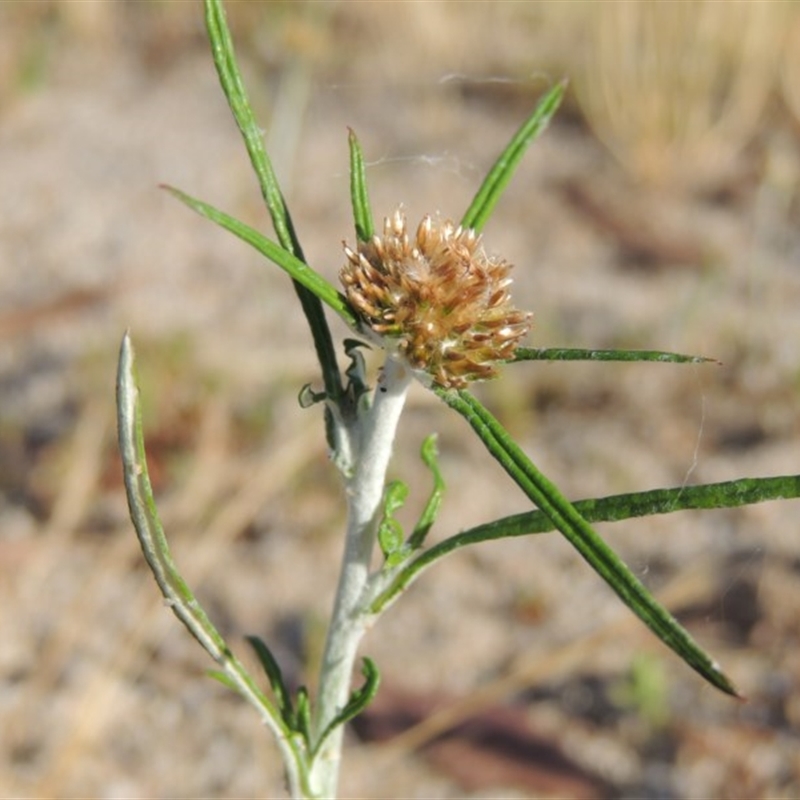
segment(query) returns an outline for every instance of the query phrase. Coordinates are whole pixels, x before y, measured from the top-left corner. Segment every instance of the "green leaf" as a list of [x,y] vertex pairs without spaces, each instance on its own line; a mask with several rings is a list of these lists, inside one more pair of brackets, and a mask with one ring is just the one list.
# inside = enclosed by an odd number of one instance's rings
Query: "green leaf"
[[445,483],[438,465],[438,459],[437,438],[436,434],[431,434],[424,440],[421,450],[422,460],[432,473],[434,484],[428,500],[408,542],[409,550],[419,549],[423,544],[439,512],[445,487]]
[[365,165],[362,151],[355,133],[351,128],[349,135],[350,167],[350,177],[351,197],[356,235],[359,242],[366,242],[374,236],[374,225],[367,187]]
[[[575,508],[587,522],[610,522],[637,517],[691,510],[730,508],[778,499],[792,499],[800,497],[800,474],[765,478],[743,478],[726,482],[653,490],[573,501]],[[513,515],[473,527],[443,540],[417,556],[396,575],[391,585],[376,598],[369,609],[376,614],[387,605],[424,571],[445,556],[460,548],[489,541],[555,531],[555,525],[547,515],[538,510]]]
[[282,672],[276,660],[267,645],[258,636],[245,636],[246,640],[252,647],[267,676],[272,690],[277,700],[279,710],[287,724],[292,728],[293,712],[290,694],[284,682]]
[[354,328],[357,326],[357,318],[347,302],[346,298],[320,275],[306,264],[256,230],[219,210],[173,187],[164,186],[167,191],[198,213],[216,223],[249,244],[286,272],[298,283],[305,287],[337,313],[349,325]]
[[176,568],[157,510],[147,468],[138,391],[134,374],[134,351],[127,332],[121,345],[117,381],[117,398],[119,446],[123,461],[123,474],[130,512],[144,556],[169,606],[216,662],[222,663],[228,650],[227,644],[210,621]]
[[233,44],[222,3],[217,0],[205,0],[205,19],[215,65],[222,88],[235,121],[241,133],[253,168],[256,174],[266,206],[271,216],[278,240],[285,249],[291,252],[300,260],[304,260],[291,219],[270,160],[264,146],[263,134],[250,104],[238,65]]
[[328,395],[324,392],[316,392],[311,388],[311,384],[308,383],[303,385],[298,393],[298,404],[302,409],[306,409],[326,400]]
[[346,390],[352,402],[353,410],[357,409],[364,403],[369,404],[369,387],[366,376],[367,371],[365,358],[361,350],[365,349],[371,349],[369,344],[357,339],[345,338],[343,342],[345,353],[351,362],[344,373],[348,380]]
[[217,681],[227,688],[237,693],[239,692],[238,686],[236,684],[225,672],[218,670],[207,670],[206,672],[207,676]]
[[[300,262],[305,261],[288,209],[263,142],[263,134],[250,105],[236,58],[222,3],[218,0],[205,0],[205,20],[213,57],[220,83],[243,139],[280,244]],[[342,389],[334,345],[320,301],[327,302],[302,280],[295,278],[294,286],[310,328],[328,396],[335,400],[340,396]]]
[[408,486],[400,481],[392,481],[385,488],[382,503],[382,517],[378,527],[378,532],[377,536],[380,548],[388,564],[392,565],[403,546],[404,535],[401,525],[394,517],[395,512],[402,507],[408,496]]
[[551,89],[540,101],[533,113],[522,125],[496,161],[461,220],[461,226],[478,231],[482,230],[496,204],[528,146],[545,130],[560,104],[566,87],[566,81],[562,81]]
[[[705,510],[737,507],[778,499],[792,499],[800,497],[800,474],[762,478],[743,478],[730,481],[692,486],[685,486],[614,495],[605,497],[573,501],[574,508],[589,522],[611,522],[638,517],[671,513],[689,510]],[[547,515],[540,511],[532,511],[509,516],[465,531],[446,540],[457,547],[495,539],[542,533],[552,531],[555,527]]]
[[296,700],[296,712],[294,725],[295,729],[303,738],[310,750],[311,734],[311,709],[308,691],[305,686],[300,686],[297,691]]
[[131,517],[145,558],[168,605],[188,630],[221,668],[226,678],[223,682],[233,687],[258,710],[262,718],[278,736],[286,736],[287,729],[279,713],[231,651],[223,638],[210,620],[176,567],[157,511],[147,468],[138,388],[135,377],[135,357],[129,334],[126,333],[121,344],[117,380],[117,414],[119,446],[123,463],[123,475]]
[[383,514],[389,518],[404,505],[408,496],[408,489],[407,485],[400,481],[392,481],[387,486],[384,494],[383,503]]
[[334,729],[345,724],[359,714],[371,703],[378,691],[380,680],[380,675],[376,665],[370,658],[364,657],[362,661],[362,674],[365,680],[360,688],[352,692],[348,701],[323,732],[313,751],[312,755],[318,753],[321,745]]
[[535,466],[500,424],[476,398],[466,391],[452,392],[436,390],[441,399],[465,418],[481,439],[491,454],[525,493],[550,519],[556,527],[639,618],[669,647],[708,681],[726,693],[739,696],[735,687],[719,667],[694,641],[688,633],[653,597],[629,569],[591,527],[575,508]]
[[519,347],[515,351],[508,363],[533,360],[560,361],[617,361],[622,362],[645,361],[667,363],[701,363],[710,362],[719,363],[716,359],[698,356],[680,354],[662,351],[601,349],[557,348],[542,348],[538,349]]
[[384,518],[379,525],[378,534],[378,540],[380,548],[388,566],[395,566],[399,561],[403,559],[404,554],[402,553],[404,532],[400,524],[396,519],[390,518]]

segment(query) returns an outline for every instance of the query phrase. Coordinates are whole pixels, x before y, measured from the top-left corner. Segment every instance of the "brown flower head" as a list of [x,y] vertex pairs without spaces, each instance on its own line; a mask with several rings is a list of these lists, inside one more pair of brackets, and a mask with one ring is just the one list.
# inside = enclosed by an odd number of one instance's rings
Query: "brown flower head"
[[463,388],[471,381],[489,379],[497,374],[496,363],[510,358],[520,339],[530,330],[532,314],[513,308],[508,291],[510,264],[501,259],[487,257],[481,245],[481,238],[475,231],[458,227],[449,221],[435,221],[427,215],[418,226],[415,239],[410,242],[406,227],[405,215],[400,208],[385,221],[383,235],[359,244],[357,252],[345,245],[347,262],[339,274],[349,302],[362,318],[365,332],[370,333],[394,355],[404,360],[423,381],[445,388]]

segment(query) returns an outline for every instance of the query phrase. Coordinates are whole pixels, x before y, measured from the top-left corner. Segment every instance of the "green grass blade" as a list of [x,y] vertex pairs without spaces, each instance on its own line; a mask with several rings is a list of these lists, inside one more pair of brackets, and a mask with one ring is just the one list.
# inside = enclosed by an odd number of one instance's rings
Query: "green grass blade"
[[357,318],[344,297],[337,289],[309,266],[256,230],[225,213],[172,187],[166,186],[167,191],[198,213],[216,223],[249,244],[290,275],[295,282],[300,284],[332,309],[349,325],[355,329],[357,322]]
[[555,361],[601,361],[636,362],[647,361],[665,363],[720,363],[715,359],[701,356],[687,355],[663,351],[638,350],[596,349],[566,348],[532,348],[518,347],[509,363],[534,360]]
[[[289,252],[301,263],[305,260],[292,220],[263,142],[263,135],[251,107],[236,59],[233,45],[221,0],[205,0],[205,19],[214,62],[224,94],[241,133],[279,242]],[[333,340],[318,295],[301,281],[295,281],[294,286],[310,328],[328,396],[337,400],[343,392]]]
[[374,225],[367,187],[365,165],[362,151],[355,133],[350,129],[349,134],[350,168],[350,179],[351,197],[356,235],[359,242],[366,242],[374,236]]
[[566,87],[566,82],[562,81],[547,92],[537,105],[533,113],[522,125],[496,161],[461,220],[461,226],[478,231],[482,230],[504,189],[527,148],[546,128],[560,104]]
[[[587,522],[612,522],[630,518],[690,510],[732,508],[771,500],[800,498],[800,474],[765,478],[744,478],[720,483],[660,489],[573,501],[575,508]],[[460,548],[488,541],[555,531],[555,526],[548,516],[541,511],[532,511],[513,515],[473,527],[443,540],[417,556],[397,573],[392,583],[373,603],[373,610],[378,611],[387,605],[424,571],[445,556]]]
[[575,508],[533,464],[500,424],[476,398],[466,391],[452,392],[437,389],[437,394],[452,408],[463,416],[479,436],[491,454],[532,501],[550,518],[554,525],[635,614],[669,647],[708,681],[726,693],[739,696],[735,687],[719,667],[694,641],[685,629],[658,603],[624,563],[591,527]]

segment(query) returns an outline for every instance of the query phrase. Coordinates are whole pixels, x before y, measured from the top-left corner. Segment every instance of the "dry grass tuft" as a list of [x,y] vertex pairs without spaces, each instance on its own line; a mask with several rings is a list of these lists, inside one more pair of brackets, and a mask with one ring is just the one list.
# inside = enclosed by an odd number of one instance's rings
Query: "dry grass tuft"
[[600,3],[581,8],[576,30],[580,31],[584,57],[576,70],[576,87],[583,111],[596,135],[603,141],[625,167],[638,178],[654,184],[701,187],[735,171],[739,154],[760,130],[769,98],[776,85],[777,68],[789,16],[797,17],[797,10],[784,3],[720,3],[703,0],[683,3],[656,0],[646,3]]

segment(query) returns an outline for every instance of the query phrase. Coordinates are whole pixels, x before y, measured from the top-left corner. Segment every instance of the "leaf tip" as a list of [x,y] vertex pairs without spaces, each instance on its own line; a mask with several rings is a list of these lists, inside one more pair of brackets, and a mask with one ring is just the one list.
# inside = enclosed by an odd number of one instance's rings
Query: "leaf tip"
[[725,693],[742,702],[748,702],[747,696],[743,694],[723,671],[721,666],[717,661],[712,661],[711,668],[713,675],[713,684]]
[[126,328],[121,341],[119,355],[119,368],[118,370],[120,377],[128,376],[132,371],[135,355],[131,335],[130,328]]

